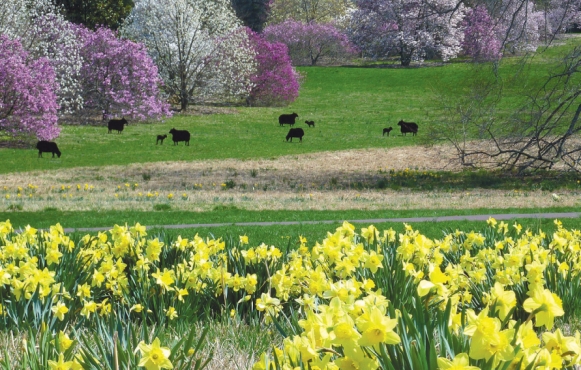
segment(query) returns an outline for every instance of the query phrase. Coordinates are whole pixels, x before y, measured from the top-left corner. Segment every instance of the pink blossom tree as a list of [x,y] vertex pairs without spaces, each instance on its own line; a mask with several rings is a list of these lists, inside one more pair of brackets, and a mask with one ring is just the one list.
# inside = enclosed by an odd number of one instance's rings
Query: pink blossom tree
[[285,44],[277,42],[270,42],[265,39],[259,34],[247,29],[250,42],[256,54],[257,66],[257,72],[250,78],[253,86],[248,99],[249,105],[285,105],[293,101],[298,97],[299,89],[299,75],[292,66],[287,47]]
[[144,45],[128,40],[119,39],[114,31],[104,28],[99,28],[95,32],[79,26],[78,33],[82,43],[81,53],[84,63],[80,71],[80,76],[85,110],[102,111],[106,114],[129,116],[136,119],[156,118],[170,114],[169,105],[161,99],[159,88],[162,84],[157,68],[148,54]]
[[42,140],[51,140],[58,136],[60,130],[57,124],[57,114],[58,104],[55,92],[58,86],[55,82],[55,73],[48,60],[43,58],[30,60],[28,52],[24,50],[19,40],[11,40],[7,35],[0,35],[0,133],[14,139],[24,139],[32,136]]
[[346,35],[338,30],[334,25],[330,24],[304,23],[289,19],[279,24],[269,26],[264,29],[263,34],[265,38],[271,41],[284,43],[288,48],[290,56],[294,65],[315,65],[318,63],[335,63],[350,57],[357,51],[351,43]]
[[497,37],[495,31],[494,23],[487,10],[484,6],[477,6],[476,8],[468,10],[463,24],[464,28],[464,39],[462,44],[465,53],[475,60],[497,60],[502,57],[501,48],[501,42]]

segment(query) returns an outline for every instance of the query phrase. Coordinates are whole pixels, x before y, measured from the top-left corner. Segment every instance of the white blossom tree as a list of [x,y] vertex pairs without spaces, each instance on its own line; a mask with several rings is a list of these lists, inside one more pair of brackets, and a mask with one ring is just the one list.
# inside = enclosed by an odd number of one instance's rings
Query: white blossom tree
[[524,0],[502,0],[494,3],[489,11],[496,23],[495,29],[502,44],[504,50],[514,53],[523,51],[528,52],[532,52],[536,50],[540,36],[540,29],[542,21],[542,13],[538,11],[535,5],[532,1]]
[[355,44],[361,49],[364,55],[376,58],[386,57],[390,55],[399,55],[402,65],[407,66],[413,61],[423,61],[426,56],[435,54],[441,57],[445,61],[456,56],[461,51],[463,37],[462,22],[464,15],[464,5],[453,0],[356,0],[357,10],[352,13],[351,22],[349,28],[350,35]]
[[71,114],[83,108],[82,88],[79,74],[83,65],[83,61],[80,51],[82,47],[82,42],[78,36],[77,27],[63,18],[57,11],[44,14],[35,18],[28,33],[22,37],[27,49],[33,57],[38,58],[43,57],[48,59],[55,72],[56,81],[59,87],[57,91],[57,98],[60,114]]
[[251,87],[250,78],[255,70],[255,54],[249,46],[246,32],[240,32],[240,24],[230,4],[230,0],[136,0],[134,8],[122,33],[145,44],[158,67],[168,93],[179,98],[181,108],[185,110],[190,102],[214,101],[248,96]]

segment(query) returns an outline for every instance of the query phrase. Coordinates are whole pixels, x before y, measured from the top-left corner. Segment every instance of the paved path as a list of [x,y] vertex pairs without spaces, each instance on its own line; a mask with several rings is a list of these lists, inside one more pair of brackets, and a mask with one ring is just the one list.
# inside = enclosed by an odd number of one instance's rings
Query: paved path
[[[552,219],[575,218],[581,217],[581,212],[570,212],[568,213],[552,213],[518,214],[496,214],[474,215],[448,216],[426,217],[396,218],[355,219],[346,221],[353,223],[374,224],[388,222],[414,223],[423,222],[465,221],[486,221],[490,216],[498,220],[523,219]],[[291,221],[269,222],[245,222],[223,223],[208,223],[169,225],[147,225],[148,229],[155,228],[174,229],[197,228],[206,228],[232,226],[259,226],[292,225],[325,224],[341,223],[345,220],[317,220],[315,221]],[[65,228],[64,231],[68,233],[76,231],[87,232],[108,231],[113,227],[95,227],[93,228]]]

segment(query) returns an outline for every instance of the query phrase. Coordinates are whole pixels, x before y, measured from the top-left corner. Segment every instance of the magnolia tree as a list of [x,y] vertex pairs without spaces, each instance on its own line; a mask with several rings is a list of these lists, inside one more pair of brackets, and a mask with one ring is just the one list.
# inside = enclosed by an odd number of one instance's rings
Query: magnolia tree
[[288,20],[283,23],[266,27],[263,33],[266,38],[271,41],[284,43],[288,48],[290,56],[294,65],[314,65],[318,63],[331,63],[343,60],[353,55],[356,51],[355,47],[351,44],[347,36],[331,24],[303,23],[292,20]]
[[285,105],[293,101],[298,97],[299,87],[299,75],[292,66],[287,47],[284,43],[269,42],[260,35],[248,29],[249,38],[257,58],[257,72],[251,77],[252,87],[248,100],[248,105]]
[[255,56],[253,50],[248,47],[248,35],[237,30],[240,26],[229,0],[136,0],[134,9],[128,18],[128,24],[123,30],[124,34],[145,44],[158,67],[165,84],[165,90],[178,98],[182,109],[186,110],[190,101],[199,102],[243,98],[247,97],[251,87],[250,78],[255,72]]
[[422,61],[431,54],[437,55],[445,61],[458,55],[461,50],[463,37],[462,23],[464,16],[464,5],[453,0],[426,0],[422,1],[396,0],[355,0],[357,8],[352,14],[349,30],[350,37],[357,47],[362,51],[364,56],[375,58],[383,58],[393,55],[398,55],[402,65],[407,66],[413,61]]
[[13,38],[22,37],[29,32],[35,19],[45,14],[55,12],[55,8],[51,0],[2,0],[0,3],[0,34],[7,35]]
[[65,20],[63,16],[57,13],[52,12],[36,17],[31,25],[30,30],[24,37],[23,41],[32,58],[46,58],[54,70],[58,88],[56,92],[59,106],[59,114],[71,114],[83,108],[83,96],[80,75],[80,71],[84,62],[81,55],[82,43],[79,37],[76,26]]
[[50,140],[58,136],[60,130],[57,124],[57,98],[55,92],[57,88],[54,72],[48,60],[43,58],[36,60],[31,59],[18,40],[11,40],[7,35],[0,35],[0,133],[14,139],[19,139],[34,136],[41,140]]
[[493,60],[497,60],[502,57],[501,48],[501,43],[495,31],[495,25],[486,8],[480,5],[473,9],[469,9],[463,24],[464,28],[464,35],[463,44],[464,52],[475,60],[482,60],[486,61]]
[[157,118],[169,114],[169,105],[161,99],[159,88],[162,82],[158,75],[157,68],[148,54],[143,44],[118,38],[115,32],[105,28],[99,28],[94,32],[79,25],[77,32],[83,45],[80,52],[83,62],[83,66],[80,71],[80,78],[84,103],[84,111],[88,112],[101,111],[106,114],[121,115],[143,120],[148,117]]
[[554,34],[564,32],[576,24],[581,24],[581,0],[543,0],[539,6],[540,11],[543,13],[542,26],[543,33],[545,37],[549,37]]
[[540,29],[542,21],[542,13],[537,11],[533,2],[524,0],[499,0],[494,8],[488,11],[496,22],[495,29],[498,37],[501,41],[503,50],[513,53],[522,52],[532,52],[536,50],[540,36]]

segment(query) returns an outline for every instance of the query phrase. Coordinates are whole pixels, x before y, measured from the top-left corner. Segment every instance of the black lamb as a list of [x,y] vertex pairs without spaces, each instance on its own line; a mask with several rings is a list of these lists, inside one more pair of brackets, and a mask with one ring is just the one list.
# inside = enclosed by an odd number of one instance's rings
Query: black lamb
[[389,136],[391,131],[392,131],[393,128],[391,127],[387,128],[384,128],[383,131],[382,137],[383,136],[387,133],[387,136]]
[[315,127],[315,122],[313,121],[308,121],[308,120],[304,122],[310,127]]
[[160,145],[162,145],[165,138],[167,138],[167,135],[157,135],[156,146],[159,142]]

